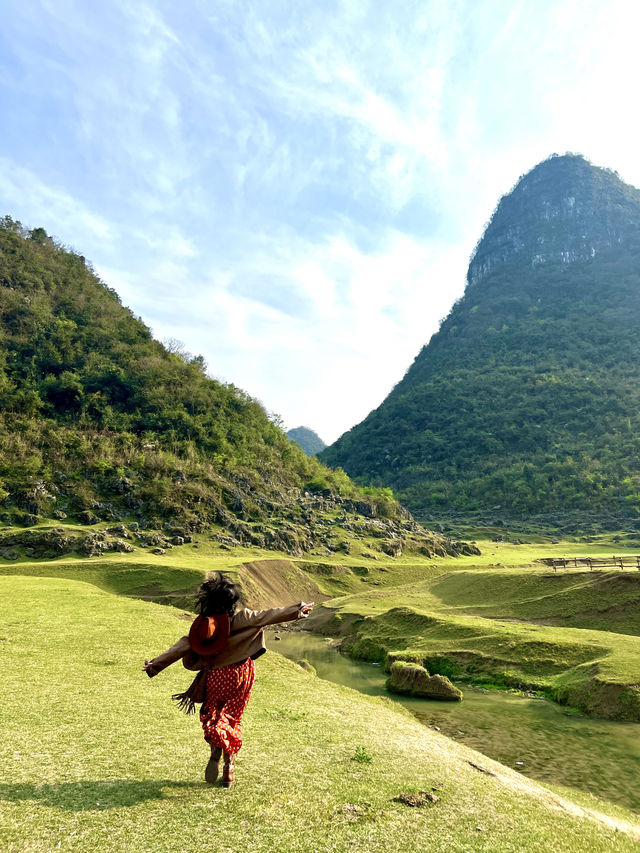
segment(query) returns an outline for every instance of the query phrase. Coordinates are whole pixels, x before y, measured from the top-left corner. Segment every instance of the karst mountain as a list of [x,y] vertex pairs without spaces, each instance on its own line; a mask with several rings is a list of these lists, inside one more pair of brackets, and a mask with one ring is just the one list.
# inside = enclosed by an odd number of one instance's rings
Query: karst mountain
[[624,183],[614,171],[596,167],[580,155],[553,156],[532,169],[501,199],[470,260],[465,292],[392,392],[377,409],[320,455],[327,464],[339,465],[359,481],[391,486],[412,511],[422,518],[496,510],[500,515],[543,515],[548,512],[593,510],[614,516],[637,517],[640,510],[640,190]]

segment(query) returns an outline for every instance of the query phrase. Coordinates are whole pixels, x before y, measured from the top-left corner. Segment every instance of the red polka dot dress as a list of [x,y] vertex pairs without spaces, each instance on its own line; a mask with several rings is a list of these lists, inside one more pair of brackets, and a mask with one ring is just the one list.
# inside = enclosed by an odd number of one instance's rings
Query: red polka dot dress
[[213,747],[219,747],[229,754],[236,754],[242,746],[241,729],[241,720],[248,703],[255,678],[255,665],[253,659],[249,658],[241,663],[209,670],[206,685],[206,698],[201,708],[200,717],[203,728],[205,740]]

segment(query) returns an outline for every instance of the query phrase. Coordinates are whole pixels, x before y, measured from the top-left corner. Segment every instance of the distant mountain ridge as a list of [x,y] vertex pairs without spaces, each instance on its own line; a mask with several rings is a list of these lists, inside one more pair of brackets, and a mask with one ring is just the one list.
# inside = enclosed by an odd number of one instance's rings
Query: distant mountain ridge
[[327,447],[326,443],[320,438],[316,432],[306,426],[301,426],[287,431],[287,436],[301,447],[308,456],[315,456]]
[[319,456],[330,465],[340,465],[358,481],[392,486],[413,512],[423,519],[447,512],[472,513],[497,508],[504,514],[534,514],[568,510],[595,510],[637,516],[640,512],[640,250],[640,191],[623,183],[615,172],[595,167],[579,155],[565,155],[544,161],[523,177],[500,202],[471,259],[465,293],[382,405]]

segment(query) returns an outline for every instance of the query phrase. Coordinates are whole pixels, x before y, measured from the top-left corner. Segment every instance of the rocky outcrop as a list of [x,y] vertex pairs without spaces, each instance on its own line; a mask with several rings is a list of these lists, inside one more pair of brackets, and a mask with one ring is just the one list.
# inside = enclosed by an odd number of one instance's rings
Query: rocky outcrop
[[379,548],[386,554],[392,557],[398,557],[402,555],[403,549],[405,544],[403,540],[399,539],[394,539],[392,540],[384,541]]
[[[469,265],[468,280],[470,285],[476,284],[502,265],[524,262],[532,268],[554,261],[565,265],[581,261],[589,261],[604,250],[624,245],[639,227],[637,207],[640,197],[639,191],[627,186],[611,171],[596,168],[581,156],[566,155],[561,157],[552,157],[540,164],[520,179],[512,191],[501,199],[490,223],[476,249]],[[609,196],[602,195],[601,188],[604,183],[609,189]]]
[[37,559],[52,559],[68,554],[77,553],[87,557],[110,552],[129,553],[135,548],[123,538],[111,536],[107,531],[97,531],[84,535],[66,531],[60,527],[54,528],[30,529],[7,533],[0,537],[0,557],[7,559],[16,559],[21,556]]
[[401,661],[397,661],[391,664],[391,672],[387,682],[387,688],[392,692],[402,694],[434,699],[458,701],[462,700],[463,694],[447,677],[440,675],[430,675],[424,667],[418,664]]

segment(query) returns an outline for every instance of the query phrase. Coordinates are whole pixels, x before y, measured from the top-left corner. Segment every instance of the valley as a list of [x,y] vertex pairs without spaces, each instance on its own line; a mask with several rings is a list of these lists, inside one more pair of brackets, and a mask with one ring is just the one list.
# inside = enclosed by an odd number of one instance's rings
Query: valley
[[[638,759],[631,747],[640,715],[640,628],[639,624],[640,572],[568,569],[555,572],[539,560],[554,556],[598,556],[613,553],[611,537],[595,542],[568,541],[522,544],[476,540],[481,554],[416,559],[415,555],[371,562],[346,554],[300,559],[255,548],[225,549],[205,535],[195,534],[192,542],[161,555],[137,548],[132,553],[33,560],[26,557],[0,562],[0,582],[17,584],[58,583],[60,590],[86,587],[126,600],[165,605],[178,617],[188,618],[193,590],[209,571],[221,570],[238,580],[251,607],[270,607],[304,599],[319,602],[305,627],[317,636],[286,631],[280,644],[269,639],[270,649],[310,660],[321,678],[340,682],[365,693],[386,697],[384,670],[392,660],[420,661],[430,672],[449,676],[463,689],[465,700],[456,707],[409,697],[400,700],[424,723],[547,784],[582,791],[638,811],[640,807],[631,793],[623,794]],[[597,786],[588,772],[577,773],[575,769],[589,762],[594,737],[598,744]],[[334,674],[337,661],[352,674]],[[534,751],[525,746],[532,737],[540,744]],[[633,554],[636,549],[617,548],[615,554]],[[365,667],[365,675],[352,676],[357,667]],[[515,765],[526,754],[526,767]],[[507,724],[510,736],[500,735]]]

